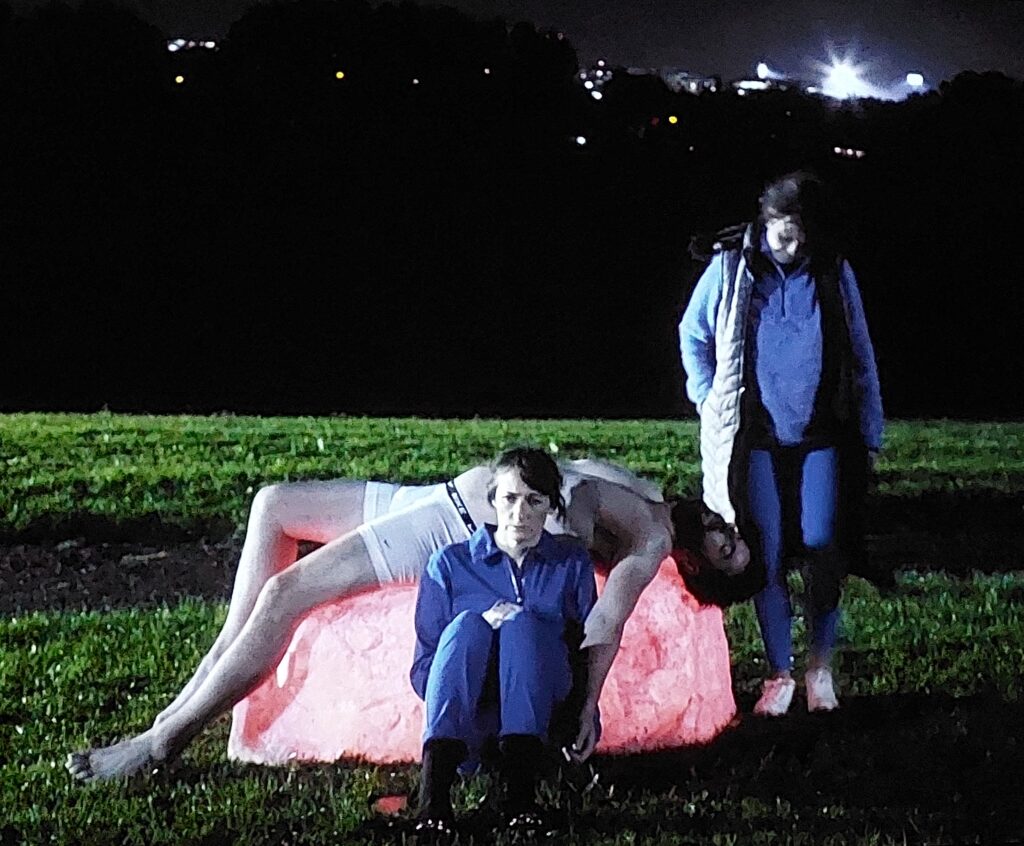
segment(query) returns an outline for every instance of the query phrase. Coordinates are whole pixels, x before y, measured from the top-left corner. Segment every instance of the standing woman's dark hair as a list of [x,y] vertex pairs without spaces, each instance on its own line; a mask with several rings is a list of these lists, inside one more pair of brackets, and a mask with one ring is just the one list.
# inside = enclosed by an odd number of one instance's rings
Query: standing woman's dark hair
[[[565,502],[561,493],[562,477],[555,460],[545,451],[537,447],[518,446],[503,451],[494,461],[491,466],[492,474],[496,475],[500,472],[511,469],[518,469],[523,480],[529,487],[546,496],[560,518],[565,518]],[[493,503],[496,485],[492,479],[487,492],[488,501]]]
[[759,202],[758,235],[767,220],[789,216],[799,217],[805,234],[804,251],[812,263],[812,271],[822,268],[834,266],[841,251],[841,213],[838,209],[836,199],[818,176],[810,171],[796,171],[776,178],[767,184]]

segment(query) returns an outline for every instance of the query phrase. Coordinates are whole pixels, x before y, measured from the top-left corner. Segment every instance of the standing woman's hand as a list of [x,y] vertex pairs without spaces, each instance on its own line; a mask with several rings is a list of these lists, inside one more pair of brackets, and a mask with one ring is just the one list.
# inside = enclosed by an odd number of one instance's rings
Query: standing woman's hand
[[873,476],[876,471],[879,451],[874,449],[868,449],[867,454],[867,469],[869,476]]

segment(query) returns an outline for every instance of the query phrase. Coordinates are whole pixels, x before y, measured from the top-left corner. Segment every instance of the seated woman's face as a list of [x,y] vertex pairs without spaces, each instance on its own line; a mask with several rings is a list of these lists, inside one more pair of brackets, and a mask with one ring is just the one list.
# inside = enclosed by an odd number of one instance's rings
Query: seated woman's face
[[549,498],[527,485],[516,467],[497,472],[495,479],[494,505],[497,515],[497,525],[496,538],[502,545],[512,547],[533,547],[539,542],[546,518],[553,512]]

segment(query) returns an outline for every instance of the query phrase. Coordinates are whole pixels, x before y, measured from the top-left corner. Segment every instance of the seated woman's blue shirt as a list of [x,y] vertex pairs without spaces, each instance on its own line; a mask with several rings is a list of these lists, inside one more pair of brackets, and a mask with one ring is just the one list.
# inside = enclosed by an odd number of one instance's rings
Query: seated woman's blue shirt
[[518,574],[511,559],[494,543],[494,526],[482,526],[466,541],[448,546],[432,554],[422,577],[415,614],[417,641],[410,678],[418,695],[423,699],[430,669],[441,633],[456,616],[465,611],[482,614],[499,601],[519,604],[528,612],[551,621],[553,636],[560,636],[569,621],[583,623],[596,601],[596,585],[592,560],[580,541],[566,536],[553,536],[545,531],[536,547],[529,551]]

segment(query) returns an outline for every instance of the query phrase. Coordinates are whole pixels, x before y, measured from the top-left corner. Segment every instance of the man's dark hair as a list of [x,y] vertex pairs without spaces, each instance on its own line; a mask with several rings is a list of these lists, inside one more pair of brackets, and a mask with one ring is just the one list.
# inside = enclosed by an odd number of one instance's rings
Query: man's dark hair
[[[523,480],[529,487],[546,496],[560,518],[565,518],[565,503],[561,492],[562,476],[554,459],[543,449],[526,446],[518,446],[503,451],[494,461],[490,467],[494,476],[500,472],[511,469],[518,469]],[[496,486],[493,478],[487,489],[488,501],[493,504]]]
[[686,551],[700,563],[695,574],[680,565],[678,569],[690,593],[702,604],[723,607],[749,599],[764,586],[764,572],[753,557],[744,572],[737,575],[730,575],[714,568],[703,553],[703,538],[706,530],[716,528],[713,524],[705,528],[704,505],[698,498],[679,499],[672,507],[671,518],[675,532],[675,546]]

